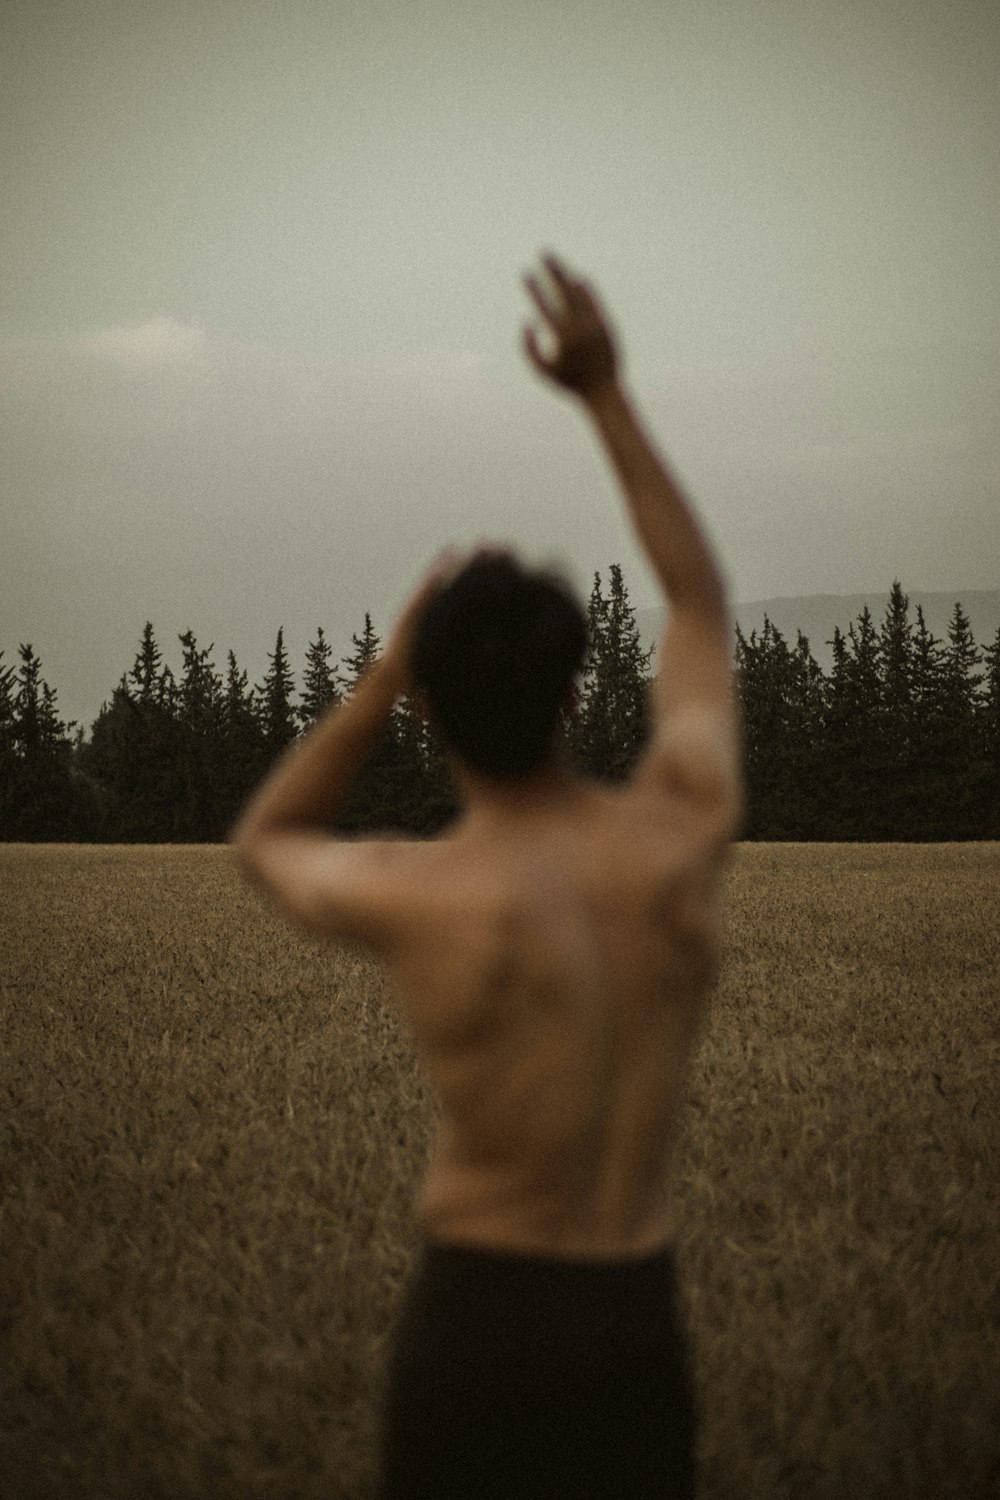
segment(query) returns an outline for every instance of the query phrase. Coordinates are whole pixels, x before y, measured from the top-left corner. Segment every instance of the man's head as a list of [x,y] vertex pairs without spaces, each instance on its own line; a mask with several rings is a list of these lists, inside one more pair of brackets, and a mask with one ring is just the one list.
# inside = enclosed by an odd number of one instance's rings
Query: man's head
[[450,749],[466,767],[482,775],[504,779],[527,777],[546,768],[553,758],[560,713],[585,658],[587,635],[586,616],[567,586],[552,572],[527,570],[510,552],[477,555],[434,598],[420,621],[410,656],[414,685],[423,694],[432,719]]

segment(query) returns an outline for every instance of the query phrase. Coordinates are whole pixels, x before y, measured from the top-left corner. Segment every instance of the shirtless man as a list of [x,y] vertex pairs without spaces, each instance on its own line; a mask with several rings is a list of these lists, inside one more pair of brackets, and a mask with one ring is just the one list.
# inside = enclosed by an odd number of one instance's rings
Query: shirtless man
[[[362,943],[386,961],[443,1116],[420,1206],[425,1241],[398,1331],[384,1419],[384,1496],[426,1500],[692,1496],[695,1417],[685,1342],[674,1302],[670,1166],[686,1072],[717,963],[719,877],[741,813],[737,726],[730,682],[730,628],[723,577],[690,508],[642,429],[621,383],[615,340],[593,291],[551,256],[526,284],[549,337],[546,349],[527,328],[525,350],[536,371],[575,397],[611,460],[632,521],[671,606],[652,694],[653,734],[629,783],[615,788],[575,775],[559,743],[558,720],[583,659],[584,612],[554,576],[525,571],[509,552],[443,558],[403,610],[383,653],[350,697],[290,750],[252,798],[232,834],[241,864],[291,918],[314,933]],[[329,835],[330,819],[404,690],[419,697],[444,738],[463,811],[445,837],[434,841],[343,841]]]

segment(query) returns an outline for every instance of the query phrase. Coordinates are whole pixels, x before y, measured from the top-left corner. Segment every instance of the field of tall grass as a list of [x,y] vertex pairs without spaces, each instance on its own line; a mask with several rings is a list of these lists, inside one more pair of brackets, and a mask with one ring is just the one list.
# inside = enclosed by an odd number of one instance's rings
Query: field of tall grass
[[[298,937],[244,885],[221,847],[0,846],[0,1495],[6,1500],[160,1500],[325,1500],[374,1494],[376,1409],[388,1341],[417,1236],[411,1203],[433,1128],[434,1109],[380,969],[364,955]],[[1000,844],[928,846],[740,845],[728,871],[724,967],[693,1074],[677,1182],[681,1228],[677,1249],[702,1407],[702,1497],[992,1498],[1000,1493]]]

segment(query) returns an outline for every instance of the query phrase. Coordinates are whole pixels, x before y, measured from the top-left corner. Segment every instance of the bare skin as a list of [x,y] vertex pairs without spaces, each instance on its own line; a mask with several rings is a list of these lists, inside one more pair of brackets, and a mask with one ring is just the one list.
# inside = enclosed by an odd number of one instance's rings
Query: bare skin
[[575,775],[556,752],[542,772],[512,784],[483,778],[456,760],[452,767],[464,812],[447,837],[437,841],[340,842],[321,830],[408,682],[408,650],[420,613],[457,560],[443,558],[405,608],[383,656],[346,706],[336,710],[283,760],[254,796],[232,835],[242,865],[293,919],[315,932],[362,942],[382,956],[442,1109],[439,1137],[419,1203],[423,1227],[430,1240],[573,1258],[625,1258],[650,1252],[673,1239],[670,1168],[687,1069],[717,965],[720,876],[740,814],[736,719],[730,689],[729,624],[722,578],[695,518],[634,414],[621,386],[614,338],[593,292],[549,257],[545,277],[526,280],[552,347],[545,354],[533,329],[525,332],[526,353],[537,371],[579,401],[619,478],[631,519],[672,605],[653,691],[654,733],[633,779],[622,788],[605,788]]

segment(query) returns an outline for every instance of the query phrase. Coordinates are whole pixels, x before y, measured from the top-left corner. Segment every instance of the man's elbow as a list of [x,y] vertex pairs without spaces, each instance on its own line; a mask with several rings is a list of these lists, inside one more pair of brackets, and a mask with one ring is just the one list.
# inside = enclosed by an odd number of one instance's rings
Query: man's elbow
[[247,844],[249,831],[245,814],[241,813],[228,829],[225,841],[233,850],[237,857],[241,856]]
[[732,789],[724,810],[725,835],[728,842],[739,842],[743,837],[746,829],[747,805],[745,792],[741,781]]
[[260,832],[242,813],[228,832],[226,841],[232,850],[235,861],[244,875],[253,880],[260,881],[260,863],[261,837]]

